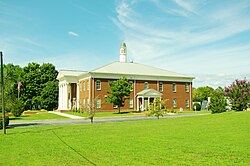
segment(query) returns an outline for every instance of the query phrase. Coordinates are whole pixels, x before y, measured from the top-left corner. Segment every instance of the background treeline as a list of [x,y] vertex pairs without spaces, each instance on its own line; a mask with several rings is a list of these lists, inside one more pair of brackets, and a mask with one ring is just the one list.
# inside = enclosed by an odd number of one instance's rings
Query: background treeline
[[[10,64],[4,65],[4,72],[5,92],[4,96],[5,100],[5,108],[6,112],[14,112],[18,110],[22,111],[24,110],[37,109],[41,109],[52,110],[57,108],[58,102],[58,82],[56,79],[58,72],[53,64],[45,63],[41,65],[33,62],[24,67],[23,68],[17,65]],[[19,95],[19,100],[18,97],[18,82],[19,80],[22,84]]]

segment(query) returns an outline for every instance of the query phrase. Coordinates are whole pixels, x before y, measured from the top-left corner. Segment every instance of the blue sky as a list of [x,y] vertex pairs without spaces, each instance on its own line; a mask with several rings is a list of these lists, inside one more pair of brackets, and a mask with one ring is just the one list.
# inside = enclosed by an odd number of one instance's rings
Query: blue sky
[[40,1],[28,0],[0,0],[0,49],[4,54],[4,62],[24,66],[31,62],[45,63],[49,62],[54,64],[58,69],[90,70],[108,63],[119,60],[119,51],[120,43],[125,41],[128,49],[128,59],[137,62],[197,77],[194,81],[195,87],[208,85],[214,87],[228,85],[236,79],[250,78],[250,0],[145,0],[44,0]]

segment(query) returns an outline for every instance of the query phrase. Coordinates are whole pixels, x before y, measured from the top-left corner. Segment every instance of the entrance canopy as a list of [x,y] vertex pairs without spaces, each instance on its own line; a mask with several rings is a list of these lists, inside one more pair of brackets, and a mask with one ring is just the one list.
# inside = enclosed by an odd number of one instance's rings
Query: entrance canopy
[[156,98],[160,98],[162,95],[163,94],[153,89],[147,89],[142,91],[138,93],[137,92],[137,96],[148,97]]
[[137,110],[139,111],[143,110],[150,105],[150,102],[152,102],[156,99],[154,98],[160,98],[161,100],[162,93],[159,92],[153,89],[147,89],[142,91],[138,93],[137,94]]

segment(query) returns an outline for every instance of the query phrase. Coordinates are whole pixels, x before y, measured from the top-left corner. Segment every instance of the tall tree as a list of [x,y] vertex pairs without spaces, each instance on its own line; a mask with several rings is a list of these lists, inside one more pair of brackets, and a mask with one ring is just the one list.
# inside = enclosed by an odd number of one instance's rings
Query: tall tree
[[204,100],[208,100],[208,96],[209,98],[213,93],[214,89],[211,87],[208,86],[204,87],[200,87],[196,89],[193,90],[193,101],[200,102],[202,102]]
[[108,103],[112,103],[118,107],[118,113],[120,113],[120,107],[123,106],[124,102],[125,102],[126,96],[129,96],[131,92],[132,88],[132,86],[129,82],[125,77],[123,77],[116,81],[111,81],[109,82],[110,90],[107,90],[107,92],[109,95],[108,97],[107,95],[106,102]]
[[5,92],[5,96],[4,94],[5,100],[5,110],[8,112],[10,112],[12,107],[12,102],[16,100],[17,96],[17,84],[19,77],[22,77],[23,71],[21,67],[17,65],[9,64],[5,65],[4,66],[4,74]]
[[250,82],[249,82],[245,79],[243,80],[235,80],[230,86],[226,87],[225,88],[225,94],[228,98],[230,101],[231,106],[232,104],[232,109],[236,111],[240,111],[247,110],[248,106],[249,108],[250,98]]
[[[26,110],[27,109],[31,109],[34,107],[37,109],[41,108],[38,106],[41,106],[47,109],[52,109],[56,107],[57,107],[57,102],[54,101],[57,100],[58,87],[58,83],[56,79],[58,73],[56,70],[54,65],[49,63],[45,63],[40,66],[39,64],[33,62],[24,67],[23,84],[23,88],[21,88],[21,99],[24,101]],[[46,95],[43,93],[47,92],[51,95]],[[49,99],[52,99],[51,103],[48,102]],[[48,104],[50,105],[46,105],[46,103]]]
[[57,109],[58,103],[58,81],[50,81],[44,84],[45,87],[42,89],[41,96],[41,107],[47,110],[51,111],[55,109],[56,107]]

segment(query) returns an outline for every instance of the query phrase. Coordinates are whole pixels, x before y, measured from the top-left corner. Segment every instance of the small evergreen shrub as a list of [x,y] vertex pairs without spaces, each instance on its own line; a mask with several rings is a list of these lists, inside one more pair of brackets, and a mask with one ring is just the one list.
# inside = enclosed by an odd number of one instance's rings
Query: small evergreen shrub
[[[8,126],[9,124],[9,117],[7,116],[5,116],[5,126]],[[0,119],[0,129],[3,129],[3,120],[1,116]]]
[[212,114],[217,113],[219,113],[226,112],[227,108],[226,110],[227,103],[224,95],[223,92],[219,91],[215,91],[215,93],[214,91],[210,99],[209,110],[211,110]]
[[11,109],[11,113],[16,117],[20,117],[23,112],[24,112],[24,107],[25,109],[23,102],[21,100],[17,99],[18,100],[15,100],[13,104]]
[[[194,111],[200,111],[201,109],[201,105],[198,103],[194,103],[193,108]],[[196,109],[195,110],[195,108],[196,108]]]

